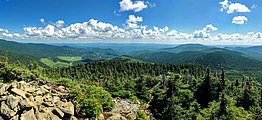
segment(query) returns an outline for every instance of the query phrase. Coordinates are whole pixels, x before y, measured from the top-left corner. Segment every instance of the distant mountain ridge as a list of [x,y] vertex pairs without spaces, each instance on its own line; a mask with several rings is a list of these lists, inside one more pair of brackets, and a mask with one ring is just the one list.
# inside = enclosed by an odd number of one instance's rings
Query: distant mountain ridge
[[188,51],[201,51],[212,48],[216,48],[212,46],[208,46],[200,44],[181,44],[183,45],[179,45],[177,46],[172,48],[168,48],[160,49],[160,51],[172,52],[176,53]]
[[[0,39],[0,50],[4,51],[8,51],[10,54],[10,59],[18,60],[21,61],[25,61],[21,63],[28,63],[27,61],[32,59],[36,61],[40,61],[41,58],[55,58],[55,60],[57,56],[80,57],[83,59],[77,63],[87,62],[86,61],[104,60],[111,59],[116,57],[119,56],[117,52],[111,49],[90,48],[77,48],[65,46],[57,46],[45,44],[25,43],[19,43],[17,42],[4,40]],[[25,58],[27,59],[29,60],[25,60]]]
[[[101,49],[103,48],[79,48],[64,46],[57,46],[45,44],[20,43],[4,40],[0,40],[0,50],[4,51],[6,50],[12,54],[14,59],[15,60],[19,58],[31,60],[30,57],[33,60],[39,61],[39,60],[47,62],[52,63],[52,64],[62,62],[61,64],[63,65],[64,61],[56,57],[61,56],[68,56],[74,58],[81,58],[81,60],[73,62],[73,65],[83,63],[100,60],[111,60],[115,61],[136,62],[149,62],[165,64],[200,64],[204,66],[208,66],[219,69],[222,67],[226,67],[230,69],[261,69],[262,65],[261,61],[258,61],[258,58],[262,57],[262,46],[246,47],[223,47],[210,46],[199,44],[184,44],[173,47],[167,48],[159,48],[146,50],[142,50],[139,47],[136,52],[132,52],[128,54],[121,56],[124,51],[114,51],[113,48]],[[134,44],[130,45],[134,47]],[[136,51],[133,48],[132,51]],[[146,46],[149,48],[151,46]],[[127,44],[124,45],[128,46]]]
[[262,60],[262,46],[253,46],[251,47],[228,47],[224,48],[226,49],[239,52],[244,53],[247,57],[251,57],[258,60]]
[[[11,63],[13,63],[20,62],[21,64],[28,65],[34,62],[37,62],[39,65],[44,66],[45,66],[45,65],[41,63],[39,58],[33,56],[21,54],[17,54],[12,52],[7,52],[6,54],[6,51],[0,50],[0,57],[5,57],[7,53],[8,58],[8,62]],[[1,58],[0,61],[1,63]]]
[[[245,54],[240,52],[222,48],[211,47],[200,45],[194,45],[190,44],[189,46],[185,45],[174,47],[176,48],[168,49],[164,49],[167,51],[162,51],[162,49],[156,52],[147,52],[135,55],[134,54],[134,58],[144,61],[163,64],[200,64],[204,66],[219,69],[222,67],[229,69],[250,70],[248,69],[257,70],[262,70],[262,61],[260,61],[246,57],[245,58]],[[174,51],[180,51],[181,49],[182,48],[187,48],[183,50],[185,51],[175,53]],[[196,49],[196,47],[201,47],[201,49]],[[193,51],[189,51],[187,50],[195,50]],[[174,50],[177,49],[179,50]]]
[[0,50],[5,50],[19,54],[24,54],[33,56],[38,57],[47,57],[66,56],[81,56],[94,57],[99,54],[98,59],[100,56],[100,58],[108,56],[116,56],[117,54],[116,52],[110,49],[89,48],[82,48],[82,49],[64,46],[57,46],[45,44],[26,43],[20,43],[11,41],[1,40],[0,38]]

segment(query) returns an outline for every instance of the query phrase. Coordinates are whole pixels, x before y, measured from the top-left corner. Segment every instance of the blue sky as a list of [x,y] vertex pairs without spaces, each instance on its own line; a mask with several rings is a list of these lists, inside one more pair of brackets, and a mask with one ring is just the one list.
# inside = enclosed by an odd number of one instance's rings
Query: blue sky
[[0,0],[0,38],[13,40],[59,42],[122,42],[165,43],[194,43],[217,44],[262,44],[261,36],[262,28],[262,0],[146,0],[58,0]]

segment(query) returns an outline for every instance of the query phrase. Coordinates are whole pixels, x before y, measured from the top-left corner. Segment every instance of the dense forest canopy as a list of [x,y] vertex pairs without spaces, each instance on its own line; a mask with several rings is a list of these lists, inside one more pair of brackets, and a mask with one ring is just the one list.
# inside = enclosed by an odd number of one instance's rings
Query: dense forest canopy
[[150,105],[150,109],[157,119],[222,119],[226,120],[231,119],[261,119],[262,90],[259,83],[251,77],[243,76],[239,79],[228,79],[227,77],[226,70],[223,69],[219,72],[213,72],[209,67],[207,69],[197,65],[189,65],[155,64],[134,62],[136,63],[120,62],[108,61],[106,62],[96,62],[65,68],[48,69],[43,73],[52,78],[62,78],[64,77],[77,80],[87,84],[96,84],[103,87],[114,97],[126,98],[131,99],[137,98],[142,101]]
[[[124,99],[137,100],[143,103],[156,119],[172,120],[177,119],[190,119],[194,120],[219,119],[225,120],[234,119],[249,119],[260,120],[262,112],[262,93],[261,84],[258,78],[260,69],[260,61],[246,58],[227,53],[220,52],[200,54],[195,54],[196,52],[184,52],[191,56],[187,60],[198,58],[194,63],[190,62],[186,64],[172,64],[167,61],[161,62],[166,58],[181,59],[181,61],[187,57],[181,53],[159,52],[159,54],[149,53],[143,53],[135,57],[125,55],[109,60],[90,61],[86,63],[82,62],[72,65],[73,61],[82,59],[81,57],[63,56],[58,56],[52,59],[59,59],[69,64],[68,67],[48,67],[39,62],[40,57],[32,57],[29,55],[17,55],[16,53],[5,51],[0,51],[1,56],[0,71],[0,81],[7,83],[15,80],[22,81],[44,80],[69,86],[72,99],[77,108],[75,112],[81,117],[94,117],[104,112],[112,110],[115,106],[111,99]],[[224,68],[221,66],[204,65],[208,63],[219,64],[213,61],[219,60],[226,60],[228,64]],[[235,70],[242,71],[244,68],[248,68],[245,73],[251,72],[248,74],[242,74],[243,72],[231,72]],[[145,113],[139,111],[136,115],[145,118]],[[180,58],[175,57],[169,54],[181,54]],[[159,62],[152,62],[146,60],[154,60]],[[212,60],[210,56],[215,56]],[[254,72],[257,75],[250,74]]]

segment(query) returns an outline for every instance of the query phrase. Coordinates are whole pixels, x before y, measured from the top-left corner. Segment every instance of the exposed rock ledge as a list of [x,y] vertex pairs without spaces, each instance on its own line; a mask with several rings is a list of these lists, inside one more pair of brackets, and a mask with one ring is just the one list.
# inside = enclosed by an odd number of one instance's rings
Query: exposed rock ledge
[[[10,84],[6,84],[0,83],[0,120],[58,120],[62,119],[67,120],[79,120],[77,119],[84,120],[136,120],[136,112],[141,109],[140,101],[121,100],[113,99],[116,105],[114,109],[110,112],[106,112],[102,114],[96,118],[77,118],[74,111],[75,111],[74,104],[68,99],[69,97],[68,89],[64,86],[56,84],[52,84],[47,82],[35,81],[27,82],[21,81],[19,82],[15,81]],[[151,114],[147,111],[148,115]]]
[[72,119],[77,119],[74,116],[74,105],[66,98],[68,95],[68,90],[63,86],[48,83],[44,84],[37,81],[34,81],[27,83],[23,81],[17,82],[15,81],[10,84],[6,84],[0,83],[0,119],[25,120],[49,120]]

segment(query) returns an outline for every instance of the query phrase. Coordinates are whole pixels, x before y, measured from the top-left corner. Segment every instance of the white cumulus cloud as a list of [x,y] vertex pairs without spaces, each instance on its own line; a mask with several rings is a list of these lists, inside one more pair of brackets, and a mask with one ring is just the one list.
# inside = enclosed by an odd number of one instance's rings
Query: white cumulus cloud
[[130,15],[126,22],[127,23],[136,24],[137,27],[131,27],[126,29],[127,26],[120,27],[113,25],[109,23],[102,22],[95,19],[91,19],[85,22],[69,24],[70,25],[64,25],[65,22],[62,20],[53,23],[51,22],[43,27],[38,27],[32,26],[24,27],[24,32],[19,34],[17,33],[13,33],[5,29],[0,29],[0,38],[3,39],[35,40],[79,40],[90,41],[99,39],[100,40],[119,40],[124,42],[126,40],[138,40],[151,42],[153,41],[157,41],[161,43],[213,43],[220,44],[232,43],[236,44],[241,43],[261,43],[262,37],[261,32],[249,32],[245,34],[238,33],[228,34],[220,33],[216,35],[212,35],[211,33],[219,29],[211,24],[207,25],[201,29],[196,30],[192,33],[186,33],[180,32],[174,29],[170,29],[170,28],[166,26],[161,28],[156,26],[150,28],[147,26],[142,25],[138,25],[138,23],[143,21],[143,18],[138,16]]
[[121,0],[123,1],[119,2],[120,6],[120,10],[119,10],[120,12],[129,11],[139,12],[148,7],[147,3],[146,3],[143,1],[136,1],[134,2],[130,0]]
[[63,27],[65,22],[63,20],[59,20],[55,23],[56,27],[60,28]]
[[261,35],[262,35],[260,32],[254,33],[256,32],[249,32],[245,34],[236,33],[230,34],[224,34],[220,33],[214,37],[213,38],[214,40],[227,41],[252,41],[261,39]]
[[232,23],[237,24],[241,24],[239,25],[247,23],[248,20],[249,19],[244,16],[237,16],[233,18]]
[[4,29],[0,28],[0,34],[2,32],[6,33],[10,32],[6,29]]
[[20,34],[16,33],[10,33],[9,30],[0,28],[0,38],[16,38],[20,37]]
[[133,15],[129,15],[129,17],[126,21],[127,25],[127,28],[132,28],[133,29],[138,28],[138,27],[137,23],[140,22],[144,21],[143,20],[143,18],[138,16],[137,17]]
[[129,15],[129,19],[126,21],[129,23],[133,23],[142,22],[143,20],[143,18],[138,16],[137,17],[134,15]]
[[251,12],[251,11],[246,5],[239,3],[232,3],[227,0],[225,0],[221,2],[218,3],[220,4],[222,8],[221,7],[221,12],[225,11],[224,10],[229,14],[231,14],[235,12],[243,13],[247,12]]
[[43,25],[45,22],[46,21],[42,18],[41,17],[40,21]]
[[211,24],[207,25],[205,25],[207,26],[202,29],[206,32],[217,31],[218,29],[219,28],[215,27]]
[[193,34],[193,37],[196,38],[209,38],[210,36],[210,34],[203,30],[195,30]]
[[196,38],[210,38],[210,32],[215,31],[217,31],[219,29],[215,27],[211,24],[208,24],[210,25],[206,25],[202,30],[195,30],[193,34],[193,37]]

